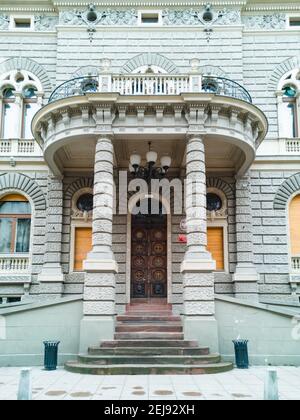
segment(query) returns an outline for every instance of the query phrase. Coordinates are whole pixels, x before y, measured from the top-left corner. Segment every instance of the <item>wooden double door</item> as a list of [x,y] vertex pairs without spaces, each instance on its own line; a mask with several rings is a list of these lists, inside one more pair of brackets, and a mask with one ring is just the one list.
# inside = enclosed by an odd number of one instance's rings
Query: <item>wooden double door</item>
[[167,298],[167,230],[166,215],[150,216],[143,217],[137,216],[132,216],[131,257],[131,298],[151,299],[152,298]]

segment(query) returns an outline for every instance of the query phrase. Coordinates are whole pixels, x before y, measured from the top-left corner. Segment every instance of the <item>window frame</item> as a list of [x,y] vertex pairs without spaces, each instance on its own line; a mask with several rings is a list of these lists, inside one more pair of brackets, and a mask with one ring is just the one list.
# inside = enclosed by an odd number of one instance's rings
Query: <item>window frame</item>
[[[26,105],[29,104],[37,104],[38,106],[38,98],[37,94],[35,97],[30,98],[26,98],[23,93],[22,107],[21,122],[21,139],[26,140],[31,140],[33,139],[33,135],[31,138],[27,138],[25,137],[26,129],[25,123],[26,121],[25,117]],[[23,90],[27,87],[26,85]]]
[[[289,139],[295,139],[300,138],[300,113],[299,109],[300,105],[300,68],[295,68],[287,73],[281,78],[278,86],[277,97],[278,124],[278,133],[280,138]],[[295,135],[292,137],[286,135],[286,121],[283,119],[286,114],[286,109],[284,108],[288,103],[293,105],[294,126],[293,129]],[[296,94],[293,98],[285,95],[285,89],[290,86],[296,90]]]
[[[37,111],[42,106],[43,88],[41,83],[37,77],[32,73],[26,70],[13,70],[0,75],[0,138],[8,140],[12,139],[33,140],[33,135],[29,138],[25,138],[26,127],[25,126],[25,108],[27,104],[37,104]],[[5,119],[5,104],[16,104],[17,108],[15,111],[16,125],[16,133],[12,136],[4,137]],[[14,89],[14,98],[4,98],[3,93],[8,88]],[[33,88],[35,91],[35,96],[30,98],[25,97],[24,92],[26,88]],[[19,82],[18,79],[21,75],[21,79]]]
[[[5,114],[5,106],[8,104],[15,104],[16,102],[16,94],[15,95],[15,96],[11,98],[5,98],[3,97],[1,103],[2,101],[1,118],[1,123],[0,138],[3,139],[9,139],[13,137],[10,137],[6,138],[4,135],[5,125],[5,119],[6,121]],[[14,86],[7,85],[7,88],[5,85],[2,89],[2,91],[3,91],[8,88],[14,89],[15,93],[16,93]]]
[[[30,254],[31,244],[32,221],[32,210],[31,213],[17,213],[13,214],[7,213],[0,214],[0,219],[5,219],[12,220],[11,236],[10,241],[10,250],[9,255],[14,254],[19,255]],[[16,249],[17,240],[18,226],[18,220],[30,220],[30,224],[29,243],[29,247],[28,251],[17,252]],[[16,202],[21,203],[19,202],[25,203],[23,202],[30,203],[25,196],[23,201],[13,200],[5,200],[5,197],[8,196],[8,198],[11,194],[5,196],[0,199],[1,202]],[[7,255],[7,252],[0,252],[0,255]],[[20,194],[20,199],[22,196]]]

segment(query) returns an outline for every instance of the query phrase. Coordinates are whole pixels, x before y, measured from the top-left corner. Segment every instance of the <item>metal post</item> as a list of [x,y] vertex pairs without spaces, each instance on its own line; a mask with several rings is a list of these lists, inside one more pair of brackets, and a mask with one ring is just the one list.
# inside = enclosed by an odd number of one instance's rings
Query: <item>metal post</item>
[[27,368],[21,369],[20,376],[18,392],[17,400],[25,401],[26,400],[32,400],[32,394],[31,373],[31,369]]
[[278,387],[278,381],[277,370],[274,368],[269,368],[267,371],[265,382],[264,399],[265,400],[270,400],[274,401],[279,400]]

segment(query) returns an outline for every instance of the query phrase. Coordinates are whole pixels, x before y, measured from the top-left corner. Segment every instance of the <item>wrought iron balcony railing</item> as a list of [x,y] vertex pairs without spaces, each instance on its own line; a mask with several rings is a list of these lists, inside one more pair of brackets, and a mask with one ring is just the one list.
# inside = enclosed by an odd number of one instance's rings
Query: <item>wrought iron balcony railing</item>
[[90,76],[77,78],[68,81],[57,87],[50,97],[49,102],[52,102],[69,97],[75,96],[79,96],[91,93],[104,92],[114,92],[123,95],[178,95],[182,93],[208,93],[235,98],[252,104],[252,98],[246,89],[238,83],[228,79],[218,77],[195,75],[196,74],[185,75],[147,74],[132,74],[130,75],[100,75],[99,78]]

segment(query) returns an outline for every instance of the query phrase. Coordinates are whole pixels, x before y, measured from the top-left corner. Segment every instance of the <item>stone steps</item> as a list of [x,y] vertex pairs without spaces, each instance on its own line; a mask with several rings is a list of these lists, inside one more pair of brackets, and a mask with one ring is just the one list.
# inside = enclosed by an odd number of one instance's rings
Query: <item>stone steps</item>
[[74,361],[65,363],[65,370],[75,373],[98,375],[148,375],[152,374],[163,375],[170,375],[174,374],[178,375],[183,374],[183,375],[196,374],[210,374],[226,372],[233,369],[233,365],[230,363],[220,363],[197,365],[190,366],[186,365],[171,364],[161,365],[139,365],[135,364],[121,365],[109,365],[101,366],[94,364],[85,364]]
[[100,375],[112,375],[163,374],[199,374],[225,372],[232,369],[232,363],[221,363],[220,354],[209,354],[209,347],[200,347],[196,340],[184,340],[183,327],[181,317],[173,315],[169,305],[155,304],[148,305],[135,303],[128,306],[127,312],[123,315],[118,316],[113,341],[104,341],[98,346],[90,347],[87,354],[80,354],[77,361],[71,361],[66,364],[66,369],[73,372]]
[[136,365],[153,365],[166,364],[193,365],[212,364],[219,363],[221,359],[219,354],[199,355],[182,355],[184,356],[176,355],[141,355],[140,353],[138,358],[136,355],[128,353],[128,355],[108,355],[104,356],[86,355],[79,355],[78,360],[79,363],[97,365],[116,365],[123,364],[127,365],[131,364],[133,359]]
[[115,340],[164,340],[162,339],[171,340],[182,340],[184,339],[184,335],[183,333],[171,332],[160,332],[155,331],[151,332],[138,332],[132,333],[134,332],[115,333],[114,336]]
[[166,322],[174,322],[181,323],[181,318],[180,316],[168,315],[164,315],[158,316],[160,315],[152,314],[148,315],[144,314],[137,315],[136,313],[133,313],[129,315],[120,315],[116,317],[117,322],[127,323],[132,322],[149,322],[153,323]]
[[198,342],[194,340],[189,341],[185,340],[154,340],[149,339],[145,340],[119,340],[105,341],[101,343],[101,348],[120,348],[133,347],[137,348],[142,347],[160,347],[158,348],[167,347],[178,347],[180,348],[185,347],[194,348],[198,348]]
[[153,356],[164,355],[177,356],[186,355],[205,356],[209,355],[209,347],[162,347],[164,346],[156,347],[99,347],[95,347],[88,348],[88,355],[95,356],[118,355],[126,355],[126,357],[129,353],[132,357],[148,355]]
[[117,324],[115,329],[116,333],[134,333],[139,332],[137,333],[150,332],[174,332],[183,333],[183,326],[177,323],[171,324],[170,323],[166,324],[161,323],[149,324],[139,323],[141,324],[135,323],[133,325],[127,324]]

